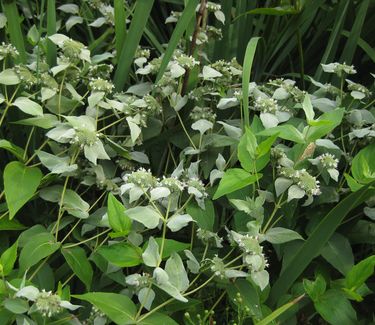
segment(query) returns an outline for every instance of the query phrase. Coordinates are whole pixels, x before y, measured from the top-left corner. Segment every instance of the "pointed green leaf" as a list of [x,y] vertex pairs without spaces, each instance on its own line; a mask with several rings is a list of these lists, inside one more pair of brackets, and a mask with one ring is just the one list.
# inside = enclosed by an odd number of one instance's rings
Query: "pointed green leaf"
[[11,220],[17,212],[20,209],[32,198],[40,183],[43,176],[39,168],[34,167],[27,167],[23,164],[19,162],[9,162],[5,168],[4,173],[4,187],[6,199],[9,211],[9,219]]
[[86,254],[83,248],[77,247],[70,248],[63,248],[61,251],[66,261],[72,270],[77,276],[85,285],[88,291],[91,285],[93,275],[93,271],[90,263],[87,258]]
[[101,292],[94,292],[81,295],[71,295],[75,298],[87,301],[96,307],[107,316],[114,322],[119,325],[133,324],[135,323],[136,307],[129,297],[121,294]]

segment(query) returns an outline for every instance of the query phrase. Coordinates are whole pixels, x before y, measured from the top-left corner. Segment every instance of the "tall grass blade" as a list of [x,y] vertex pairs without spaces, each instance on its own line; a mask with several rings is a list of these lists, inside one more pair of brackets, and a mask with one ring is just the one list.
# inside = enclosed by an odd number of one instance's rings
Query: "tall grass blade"
[[357,48],[358,41],[360,37],[362,29],[366,16],[367,10],[369,6],[370,0],[363,0],[360,4],[357,12],[356,13],[356,17],[352,28],[349,36],[346,43],[339,62],[345,62],[350,65],[352,62],[353,57]]
[[114,8],[115,30],[115,44],[116,50],[118,57],[120,56],[123,45],[126,35],[126,19],[124,1],[122,0],[114,0]]
[[266,317],[260,321],[255,324],[258,325],[265,325],[269,324],[275,320],[282,314],[288,310],[290,308],[299,302],[304,296],[303,294],[295,299],[285,304],[278,308]]
[[261,37],[252,37],[248,43],[245,54],[244,59],[243,69],[242,84],[243,100],[244,122],[244,126],[248,127],[250,126],[249,117],[249,101],[248,97],[249,95],[249,88],[250,76],[255,53],[257,47],[258,41]]
[[221,27],[223,36],[222,39],[215,42],[214,56],[215,60],[220,59],[228,59],[231,52],[231,48],[232,42],[230,36],[230,31],[232,16],[231,18],[231,13],[233,4],[233,0],[221,0],[222,10],[225,16],[225,25]]
[[[348,9],[350,0],[344,0],[340,2],[336,16],[336,20],[333,29],[331,33],[323,56],[320,63],[329,63],[334,60],[334,59],[340,38],[341,32],[343,29],[344,22]],[[314,79],[324,81],[321,77],[323,71],[321,66],[319,66],[315,74]]]
[[[358,38],[358,45],[368,56],[375,64],[375,50],[374,48],[370,46],[370,44],[363,39],[362,38]],[[342,35],[346,37],[350,37],[350,32],[348,31],[342,31]]]
[[[56,33],[56,7],[55,0],[48,0],[47,5],[47,37]],[[56,45],[50,40],[48,38],[47,43],[47,54],[46,52],[47,58],[47,63],[50,65],[48,66],[52,66],[56,65],[56,61],[57,55]]]
[[156,84],[163,75],[172,56],[172,55],[184,33],[188,27],[190,22],[193,18],[195,14],[195,10],[198,4],[198,0],[190,0],[184,10],[176,25],[176,26],[169,42],[161,63],[159,71],[156,78]]
[[129,71],[136,51],[140,41],[146,25],[148,19],[150,15],[154,0],[137,0],[134,13],[129,30],[127,34],[119,57],[117,61],[117,66],[114,77],[114,82],[115,88],[118,92],[123,89],[129,75]]
[[311,262],[320,252],[321,250],[347,215],[352,210],[362,203],[374,194],[374,190],[370,190],[368,185],[358,191],[350,194],[332,209],[322,220],[289,263],[271,288],[270,299],[271,304],[275,305],[280,297],[285,294],[288,290]]
[[11,43],[15,46],[19,53],[18,59],[14,60],[18,63],[26,63],[27,58],[22,30],[21,29],[21,18],[19,14],[17,6],[16,1],[3,1],[3,7],[4,13],[7,19],[7,30],[10,36]]

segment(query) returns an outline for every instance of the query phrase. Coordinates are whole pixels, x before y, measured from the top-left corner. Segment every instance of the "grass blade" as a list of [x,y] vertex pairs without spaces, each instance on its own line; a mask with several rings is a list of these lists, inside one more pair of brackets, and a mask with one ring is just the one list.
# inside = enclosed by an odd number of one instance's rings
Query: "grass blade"
[[190,22],[193,18],[195,14],[195,10],[198,4],[198,0],[190,0],[184,10],[181,16],[178,21],[170,40],[166,51],[163,57],[160,68],[158,74],[156,78],[156,84],[163,75],[168,64],[173,54],[173,53],[184,33],[188,27]]
[[23,34],[21,30],[21,18],[18,12],[18,7],[17,9],[16,1],[3,1],[3,7],[4,13],[7,19],[7,31],[9,32],[10,38],[11,43],[15,46],[19,53],[18,59],[14,60],[18,63],[26,63],[26,59],[27,59],[24,41]]
[[248,43],[245,54],[243,68],[242,84],[243,100],[244,122],[245,127],[250,127],[249,116],[249,101],[248,97],[249,93],[249,88],[250,76],[253,62],[258,41],[261,37],[252,37]]
[[280,297],[287,292],[287,291],[311,262],[316,257],[338,227],[351,210],[352,210],[369,198],[374,192],[373,190],[369,190],[369,186],[365,186],[360,190],[349,195],[333,208],[322,220],[310,236],[289,263],[271,288],[270,299],[271,304],[275,305]]
[[[358,38],[358,45],[368,56],[375,64],[375,52],[374,48],[370,46],[368,42],[367,42],[361,38]],[[351,32],[343,30],[345,31],[342,31],[342,35],[346,37],[350,37],[350,33]]]
[[117,66],[114,77],[114,84],[117,91],[119,91],[123,89],[129,75],[129,71],[136,51],[143,33],[149,16],[154,2],[154,0],[137,0],[134,13],[129,30],[127,34],[120,54],[117,61]]
[[[55,0],[48,0],[47,5],[47,37],[56,33],[56,9]],[[51,67],[55,65],[56,65],[56,61],[57,55],[56,45],[50,40],[48,38],[47,43],[47,54],[46,52],[47,58],[47,62]]]
[[360,3],[360,7],[356,13],[356,18],[349,36],[345,45],[344,49],[340,58],[339,62],[345,62],[350,65],[352,62],[353,57],[357,48],[358,41],[361,34],[361,32],[366,16],[367,10],[369,6],[370,0],[365,0]]
[[269,324],[286,311],[300,301],[305,295],[304,294],[300,296],[291,301],[290,302],[283,305],[274,311],[269,315],[260,321],[255,324],[258,325],[265,325]]
[[[329,63],[334,59],[338,44],[340,39],[340,35],[343,28],[345,18],[348,10],[350,0],[345,0],[340,3],[338,10],[336,14],[336,20],[332,31],[329,39],[327,43],[326,49],[322,58],[321,63]],[[320,64],[314,76],[314,80],[319,80],[322,82],[326,81],[321,78],[323,70]]]
[[216,60],[221,59],[228,59],[230,55],[231,51],[231,47],[232,45],[230,36],[231,18],[232,20],[231,13],[233,4],[233,0],[224,0],[226,1],[221,0],[222,10],[225,16],[225,25],[221,27],[223,36],[222,39],[215,42],[214,57]]
[[126,19],[124,1],[122,0],[115,0],[114,3],[114,8],[115,30],[115,44],[116,50],[118,57],[120,56],[123,45],[126,35]]

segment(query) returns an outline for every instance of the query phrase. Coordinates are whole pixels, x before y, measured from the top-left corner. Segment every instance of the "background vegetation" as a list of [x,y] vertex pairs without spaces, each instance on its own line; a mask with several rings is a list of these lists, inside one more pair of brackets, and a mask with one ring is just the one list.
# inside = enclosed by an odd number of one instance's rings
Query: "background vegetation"
[[375,61],[375,2],[368,0],[264,1],[230,0],[209,2],[195,0],[79,1],[1,1],[0,26],[2,68],[0,74],[0,237],[0,324],[207,324],[371,324],[374,320],[374,282],[375,204],[374,197],[375,163],[374,65]]

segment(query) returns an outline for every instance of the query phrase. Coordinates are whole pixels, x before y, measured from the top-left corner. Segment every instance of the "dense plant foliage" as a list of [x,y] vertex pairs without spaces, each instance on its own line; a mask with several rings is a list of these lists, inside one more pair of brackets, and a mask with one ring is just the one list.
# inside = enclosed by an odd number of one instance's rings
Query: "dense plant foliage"
[[[4,41],[0,47],[1,160],[0,249],[0,324],[307,324],[321,322],[332,324],[368,324],[374,321],[373,292],[375,225],[375,144],[374,75],[367,70],[374,64],[374,52],[360,36],[367,14],[374,16],[370,2],[282,1],[273,7],[255,8],[242,1],[223,1],[219,3],[191,0],[184,6],[178,1],[154,2],[150,0],[104,2],[84,1],[79,4],[47,2],[3,1],[0,22]],[[350,37],[341,45],[333,39],[324,52],[321,65],[314,59],[305,66],[304,46],[321,42],[326,36],[317,24],[332,28],[331,37]],[[359,10],[350,32],[343,28],[348,7]],[[286,64],[289,51],[296,51],[298,64]],[[263,38],[235,34],[251,24],[251,34]],[[340,13],[335,20],[324,16],[324,11]],[[316,39],[311,34],[311,28],[317,28]],[[237,35],[234,43],[229,41],[230,35]],[[342,45],[342,56],[335,55]],[[156,22],[166,19],[161,28]]]

